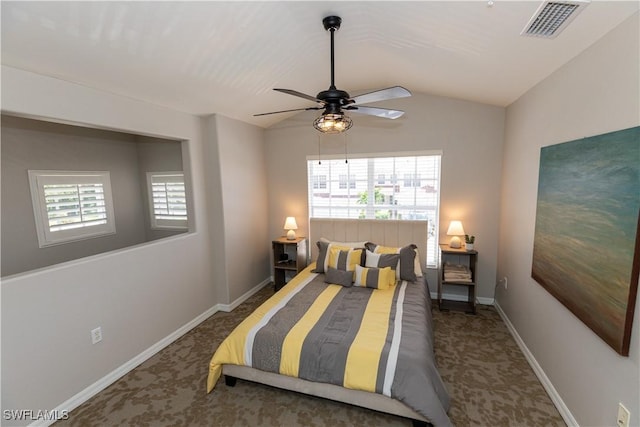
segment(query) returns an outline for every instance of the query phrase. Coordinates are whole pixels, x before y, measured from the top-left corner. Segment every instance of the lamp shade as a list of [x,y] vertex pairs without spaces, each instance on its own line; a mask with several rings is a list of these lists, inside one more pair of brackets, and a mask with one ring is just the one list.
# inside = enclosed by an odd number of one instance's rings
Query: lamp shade
[[461,248],[461,241],[458,236],[465,234],[461,221],[455,220],[451,221],[446,235],[453,236],[450,241],[449,246],[456,249]]
[[295,218],[296,217],[287,217],[283,228],[286,230],[288,230],[287,237],[288,240],[294,240],[296,237],[295,232],[298,228]]
[[447,233],[447,235],[452,236],[460,235],[464,235],[465,233],[461,221],[456,220],[452,221],[451,220]]

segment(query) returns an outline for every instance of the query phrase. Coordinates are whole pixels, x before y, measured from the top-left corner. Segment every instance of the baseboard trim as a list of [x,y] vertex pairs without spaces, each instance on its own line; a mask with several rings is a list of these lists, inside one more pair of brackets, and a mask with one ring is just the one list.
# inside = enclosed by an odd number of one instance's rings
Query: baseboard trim
[[[451,294],[443,293],[443,298],[448,300],[457,301],[467,301],[467,297],[463,295]],[[483,305],[494,305],[494,299],[485,297],[476,297],[477,303]],[[436,292],[430,292],[431,298],[433,301],[437,301],[438,297]]]
[[496,300],[494,306],[506,325],[508,329],[536,375],[540,381],[565,422],[568,426],[574,426],[579,427],[578,423],[545,373],[518,333],[514,326],[509,319],[506,314],[502,309]]
[[481,297],[477,297],[476,299],[478,304],[485,305],[494,305],[495,301],[494,298]]
[[272,282],[272,278],[267,278],[259,284],[245,293],[230,304],[218,304],[220,311],[229,312],[233,310],[267,285]]
[[[70,412],[112,384],[138,366],[156,354],[194,328],[214,314],[219,311],[230,312],[272,281],[268,278],[247,292],[230,304],[217,304],[207,310],[172,333],[111,372],[75,395],[65,401],[49,412],[56,414],[61,414]],[[57,420],[39,420],[28,425],[31,427],[48,427]]]

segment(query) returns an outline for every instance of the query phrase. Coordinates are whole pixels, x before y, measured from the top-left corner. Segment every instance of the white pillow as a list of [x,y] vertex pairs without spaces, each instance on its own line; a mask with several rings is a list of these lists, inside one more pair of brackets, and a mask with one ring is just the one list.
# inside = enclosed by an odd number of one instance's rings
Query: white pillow
[[340,246],[348,247],[353,248],[365,248],[366,241],[362,242],[346,242],[332,241],[324,237],[322,237],[318,240],[322,241]]
[[417,248],[415,249],[416,255],[414,261],[414,270],[417,278],[418,277],[422,277],[423,273],[421,265],[421,259]]

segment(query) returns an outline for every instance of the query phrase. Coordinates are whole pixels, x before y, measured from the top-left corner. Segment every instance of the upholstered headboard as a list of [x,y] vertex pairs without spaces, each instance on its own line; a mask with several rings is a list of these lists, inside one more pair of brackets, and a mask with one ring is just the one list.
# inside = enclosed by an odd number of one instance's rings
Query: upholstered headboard
[[356,219],[326,219],[310,218],[310,233],[309,246],[311,250],[311,260],[316,261],[318,250],[316,243],[321,237],[334,241],[349,242],[369,241],[380,245],[401,247],[414,243],[418,248],[422,270],[426,272],[427,241],[428,233],[427,221],[413,220],[378,220]]

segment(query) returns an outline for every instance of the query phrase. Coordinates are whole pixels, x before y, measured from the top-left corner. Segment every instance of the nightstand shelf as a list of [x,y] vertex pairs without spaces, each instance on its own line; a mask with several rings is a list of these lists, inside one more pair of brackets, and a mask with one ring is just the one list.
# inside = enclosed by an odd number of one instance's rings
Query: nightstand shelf
[[[438,276],[438,303],[440,310],[445,311],[453,310],[467,312],[465,313],[476,314],[476,277],[478,252],[475,250],[468,251],[464,248],[458,249],[451,248],[445,244],[440,244],[440,270]],[[467,296],[465,301],[450,299],[444,297],[444,293],[447,288],[454,288],[458,288],[462,287],[466,288]]]
[[274,287],[275,291],[279,290],[294,276],[305,268],[307,264],[307,240],[303,237],[299,237],[293,240],[288,240],[286,236],[272,241],[273,255],[273,269]]

